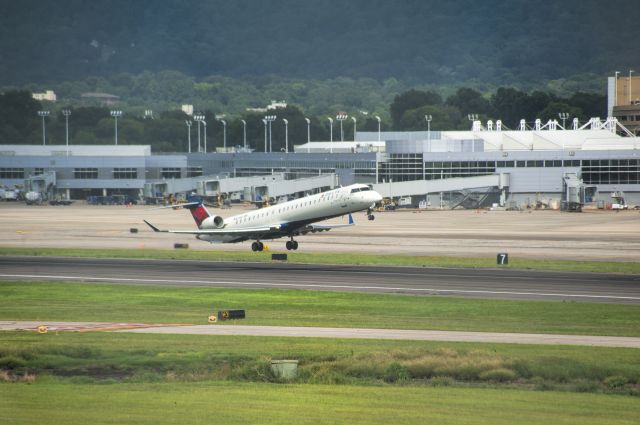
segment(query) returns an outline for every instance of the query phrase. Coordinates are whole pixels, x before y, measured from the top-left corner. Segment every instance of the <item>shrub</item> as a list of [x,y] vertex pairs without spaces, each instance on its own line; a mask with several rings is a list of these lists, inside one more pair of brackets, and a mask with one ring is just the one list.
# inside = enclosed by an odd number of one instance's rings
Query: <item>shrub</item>
[[27,362],[22,358],[15,356],[9,355],[4,357],[0,358],[0,369],[4,369],[13,370],[25,367]]
[[430,384],[436,387],[446,387],[451,386],[455,384],[455,380],[450,377],[446,376],[438,376],[431,378],[429,381]]
[[615,376],[610,376],[604,379],[604,385],[611,389],[618,389],[622,388],[628,383],[628,379],[627,378],[622,376],[614,375]]
[[406,368],[397,362],[392,362],[385,370],[384,381],[388,383],[393,383],[401,381],[405,381],[409,379],[409,374]]
[[487,381],[503,382],[507,382],[514,381],[517,377],[516,373],[510,369],[502,368],[498,368],[484,371],[479,374],[479,379]]

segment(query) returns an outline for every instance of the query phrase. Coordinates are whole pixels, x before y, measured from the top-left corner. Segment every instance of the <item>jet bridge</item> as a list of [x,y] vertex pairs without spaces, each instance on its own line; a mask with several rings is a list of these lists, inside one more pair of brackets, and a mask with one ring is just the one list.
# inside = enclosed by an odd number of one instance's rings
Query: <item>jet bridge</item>
[[492,175],[458,178],[453,178],[433,180],[422,180],[374,184],[372,188],[386,198],[417,197],[424,197],[430,194],[438,194],[442,204],[445,198],[446,203],[450,209],[459,207],[466,208],[479,208],[496,203],[503,204],[506,197],[506,192],[509,186],[510,175],[506,172]]

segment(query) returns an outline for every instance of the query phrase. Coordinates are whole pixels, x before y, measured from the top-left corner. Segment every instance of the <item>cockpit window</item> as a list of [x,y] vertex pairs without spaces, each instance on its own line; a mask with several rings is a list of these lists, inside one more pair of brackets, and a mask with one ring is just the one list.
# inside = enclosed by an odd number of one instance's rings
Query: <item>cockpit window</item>
[[351,190],[351,193],[355,193],[361,191],[361,189],[359,188],[355,188]]
[[361,191],[367,191],[372,190],[368,187],[364,187],[359,190]]

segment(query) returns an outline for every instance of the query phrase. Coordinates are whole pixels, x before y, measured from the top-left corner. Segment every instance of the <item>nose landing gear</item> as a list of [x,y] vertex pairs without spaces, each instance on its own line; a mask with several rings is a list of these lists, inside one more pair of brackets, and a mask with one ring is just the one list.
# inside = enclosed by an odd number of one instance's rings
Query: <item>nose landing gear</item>
[[370,220],[371,221],[375,219],[375,215],[374,217],[372,208],[370,208],[367,210],[367,214],[368,220]]

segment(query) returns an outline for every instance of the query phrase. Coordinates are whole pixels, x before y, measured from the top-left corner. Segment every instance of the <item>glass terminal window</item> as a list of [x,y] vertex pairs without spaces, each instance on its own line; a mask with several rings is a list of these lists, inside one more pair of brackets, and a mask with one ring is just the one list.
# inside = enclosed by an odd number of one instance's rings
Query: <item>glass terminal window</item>
[[180,168],[176,168],[166,167],[161,169],[161,178],[181,178],[181,172]]
[[137,169],[135,168],[114,168],[113,173],[113,178],[116,179],[137,179]]
[[77,179],[97,179],[98,177],[98,169],[96,168],[75,168],[73,172],[74,174],[74,178]]
[[22,168],[0,168],[0,178],[9,179],[24,179],[24,169]]

